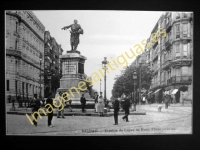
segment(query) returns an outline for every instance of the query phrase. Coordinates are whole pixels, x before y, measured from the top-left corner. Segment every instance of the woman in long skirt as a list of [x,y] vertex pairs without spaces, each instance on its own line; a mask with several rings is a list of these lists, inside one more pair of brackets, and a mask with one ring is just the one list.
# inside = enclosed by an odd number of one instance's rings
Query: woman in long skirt
[[100,117],[105,115],[103,113],[104,109],[104,105],[105,107],[104,103],[102,95],[101,97],[100,95],[98,99],[97,110],[99,114],[100,116]]

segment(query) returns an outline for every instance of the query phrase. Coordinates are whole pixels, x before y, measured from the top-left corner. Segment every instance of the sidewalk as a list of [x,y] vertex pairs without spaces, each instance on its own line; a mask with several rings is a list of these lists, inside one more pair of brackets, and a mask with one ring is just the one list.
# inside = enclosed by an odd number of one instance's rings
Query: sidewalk
[[[136,106],[136,111],[131,111],[131,108],[130,111],[130,115],[146,115],[146,111],[147,113],[149,111],[158,112],[157,107],[160,104],[156,103],[153,104],[137,105]],[[86,112],[82,112],[81,109],[72,109],[72,113],[69,108],[65,108],[64,111],[64,115],[67,116],[99,116],[99,114],[94,112],[94,109],[86,109]],[[168,109],[165,109],[165,105],[163,104],[161,104],[163,106],[162,111],[163,112],[172,112],[172,113],[176,111],[182,111],[191,112],[192,108],[192,105],[190,104],[186,104],[182,105],[182,103],[178,103],[176,104],[170,104],[170,106],[168,106]],[[15,105],[15,111],[11,111],[10,109],[12,106],[12,104],[6,104],[6,110],[7,114],[24,115],[29,114],[27,115],[31,115],[32,113],[31,108],[25,108],[27,107],[19,108],[18,109],[18,105]],[[105,113],[105,116],[113,116],[114,114],[113,109],[110,109],[110,112]],[[58,115],[57,114],[57,109],[54,109],[54,116]],[[124,115],[124,112],[119,112],[119,115]],[[44,116],[43,112],[41,110],[41,116]],[[43,109],[45,108],[43,107],[42,107]]]

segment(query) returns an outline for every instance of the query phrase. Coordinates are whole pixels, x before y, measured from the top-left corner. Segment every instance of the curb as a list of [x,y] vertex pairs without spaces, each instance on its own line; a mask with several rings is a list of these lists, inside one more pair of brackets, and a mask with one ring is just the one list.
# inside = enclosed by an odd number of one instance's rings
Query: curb
[[[63,116],[98,116],[99,118],[99,114],[97,113],[89,113],[85,112],[87,113],[73,112],[68,112],[63,114],[65,115]],[[7,114],[18,115],[26,115],[26,114],[30,115],[33,113],[31,112],[24,112],[12,111],[8,111]],[[146,112],[130,112],[129,116],[130,115],[146,115]],[[104,116],[107,117],[112,116],[115,114],[112,112],[107,112],[109,113],[105,113]],[[57,116],[57,113],[53,113],[53,116]],[[122,114],[120,111],[119,115],[124,115],[123,111]],[[45,116],[42,112],[41,115],[41,116]]]

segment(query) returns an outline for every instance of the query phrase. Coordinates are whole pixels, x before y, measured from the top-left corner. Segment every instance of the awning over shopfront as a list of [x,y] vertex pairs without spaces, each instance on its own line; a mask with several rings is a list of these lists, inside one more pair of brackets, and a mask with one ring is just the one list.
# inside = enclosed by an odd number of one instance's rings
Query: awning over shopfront
[[171,94],[177,94],[175,93],[179,90],[178,89],[174,89]]
[[148,95],[152,93],[154,91],[150,91],[148,94]]
[[165,91],[164,93],[166,94],[164,95],[169,94],[170,94],[170,91]]
[[152,94],[154,94],[160,91],[162,89],[159,89],[157,90]]

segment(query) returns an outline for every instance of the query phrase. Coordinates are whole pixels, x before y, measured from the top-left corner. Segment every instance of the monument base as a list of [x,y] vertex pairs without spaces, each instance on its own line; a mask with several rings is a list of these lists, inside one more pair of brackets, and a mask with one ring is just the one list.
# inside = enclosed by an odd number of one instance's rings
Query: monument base
[[76,50],[70,50],[72,51],[67,51],[67,53],[76,53],[80,54],[80,51]]

